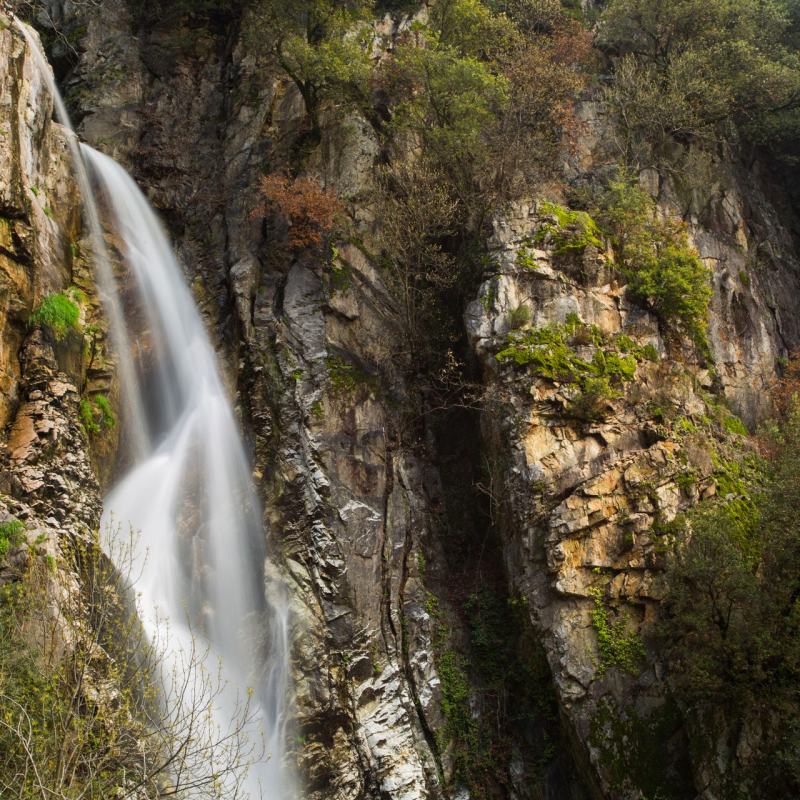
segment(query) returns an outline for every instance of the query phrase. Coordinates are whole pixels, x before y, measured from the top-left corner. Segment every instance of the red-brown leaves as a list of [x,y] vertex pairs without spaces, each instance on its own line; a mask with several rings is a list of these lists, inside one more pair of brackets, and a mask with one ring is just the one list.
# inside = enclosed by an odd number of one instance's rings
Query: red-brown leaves
[[261,200],[252,212],[252,216],[266,216],[269,211],[274,211],[285,217],[289,224],[288,234],[290,246],[298,250],[320,245],[325,235],[331,231],[343,209],[341,204],[335,196],[321,189],[316,181],[306,178],[290,178],[284,174],[275,172],[261,178],[259,188]]

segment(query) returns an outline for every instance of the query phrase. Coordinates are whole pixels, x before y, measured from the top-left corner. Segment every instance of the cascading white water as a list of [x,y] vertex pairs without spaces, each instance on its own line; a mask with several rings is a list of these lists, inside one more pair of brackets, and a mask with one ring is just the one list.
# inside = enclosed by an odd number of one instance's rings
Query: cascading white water
[[[99,214],[84,161],[88,163],[109,209],[109,227],[120,242],[123,255],[137,288],[151,347],[147,374],[136,379],[130,350],[121,354],[123,386],[133,413],[127,424],[140,427],[133,468],[106,497],[102,532],[130,524],[139,533],[131,565],[144,570],[135,576],[139,615],[146,632],[154,639],[162,639],[167,619],[171,646],[191,648],[191,638],[200,632],[221,659],[225,679],[242,690],[252,686],[266,756],[251,766],[245,788],[253,795],[279,800],[291,792],[291,783],[282,770],[289,683],[286,600],[280,586],[265,594],[265,544],[259,504],[252,489],[248,465],[207,333],[158,218],[132,179],[118,163],[88,147],[75,145],[73,155],[97,255],[117,347],[128,347],[129,338],[103,238]],[[70,123],[34,36],[21,25],[48,82],[63,125]],[[237,694],[229,689],[218,696],[215,712],[223,728],[236,713]],[[186,661],[177,654],[166,667],[177,668]]]
[[[207,334],[157,217],[130,176],[113,160],[83,145],[82,150],[113,213],[126,260],[138,288],[157,362],[146,387],[150,426],[146,454],[107,496],[102,530],[113,529],[113,523],[131,524],[141,534],[136,545],[147,564],[136,584],[141,618],[155,637],[160,620],[170,619],[171,633],[179,642],[190,639],[186,616],[209,641],[222,659],[226,676],[241,687],[254,686],[269,758],[251,767],[251,789],[276,799],[282,796],[280,769],[288,688],[286,627],[288,610],[280,592],[267,603],[264,591],[265,546],[259,504],[252,490],[248,465]],[[234,696],[221,695],[219,716],[225,724],[234,714]],[[268,624],[272,634],[265,643],[259,629]]]
[[[134,365],[120,300],[116,288],[114,274],[106,245],[99,212],[90,184],[88,173],[81,157],[80,144],[38,39],[31,29],[20,21],[16,21],[38,66],[38,70],[50,93],[57,117],[67,131],[67,141],[72,159],[76,179],[83,203],[87,225],[91,239],[98,283],[104,307],[110,322],[110,331],[123,387],[136,385]],[[126,443],[131,449],[134,456],[141,456],[144,451],[144,435],[146,424],[139,394],[135,392],[126,392]]]

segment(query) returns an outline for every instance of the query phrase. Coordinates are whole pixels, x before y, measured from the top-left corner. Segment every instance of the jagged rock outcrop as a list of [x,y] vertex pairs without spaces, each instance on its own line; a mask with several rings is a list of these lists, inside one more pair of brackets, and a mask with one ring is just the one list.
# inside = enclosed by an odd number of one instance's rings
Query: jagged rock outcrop
[[[487,391],[484,429],[498,483],[505,486],[503,531],[507,569],[516,592],[527,600],[532,622],[543,639],[566,721],[596,797],[631,798],[650,795],[666,785],[675,797],[713,797],[723,776],[737,770],[734,752],[712,764],[716,743],[737,735],[724,727],[684,722],[671,696],[654,626],[666,591],[664,569],[674,533],[669,523],[698,500],[715,494],[730,466],[749,447],[722,400],[753,429],[770,413],[770,389],[779,378],[778,363],[797,343],[797,256],[779,218],[752,177],[739,185],[730,171],[708,195],[703,226],[693,198],[688,210],[680,206],[672,183],[648,171],[639,178],[659,202],[661,213],[689,217],[693,242],[714,277],[709,323],[710,364],[690,347],[667,338],[656,316],[630,302],[611,254],[589,243],[578,256],[559,253],[559,237],[569,236],[546,203],[519,204],[495,218],[489,248],[493,266],[464,319],[473,347],[484,365]],[[641,662],[626,670],[625,655],[608,648],[609,620],[626,636],[644,636]],[[600,365],[616,389],[591,401],[578,383],[580,363]],[[515,308],[530,308],[531,328],[553,332],[544,338],[513,330]],[[770,232],[767,240],[754,239],[755,231]]]

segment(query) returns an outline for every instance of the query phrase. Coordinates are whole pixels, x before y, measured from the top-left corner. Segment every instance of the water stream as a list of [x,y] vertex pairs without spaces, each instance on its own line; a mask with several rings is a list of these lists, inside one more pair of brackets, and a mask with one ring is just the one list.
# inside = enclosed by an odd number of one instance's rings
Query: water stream
[[[265,540],[260,506],[251,486],[248,463],[205,327],[157,216],[131,177],[112,159],[78,142],[35,35],[20,25],[52,94],[59,119],[70,131],[69,140],[94,248],[99,282],[106,304],[126,400],[124,422],[136,432],[130,439],[133,466],[106,497],[101,531],[112,532],[130,525],[138,534],[131,563],[141,574],[126,576],[135,581],[139,614],[147,634],[163,643],[168,620],[170,649],[168,670],[181,669],[196,637],[200,636],[220,659],[228,688],[217,697],[214,713],[223,729],[236,714],[236,705],[250,686],[265,753],[250,769],[245,788],[256,798],[260,794],[273,800],[288,796],[290,783],[281,767],[289,691],[286,597],[278,586],[265,591]],[[137,373],[123,307],[105,243],[97,197],[108,211],[104,220],[136,285],[137,305],[145,317],[148,344],[146,374]]]

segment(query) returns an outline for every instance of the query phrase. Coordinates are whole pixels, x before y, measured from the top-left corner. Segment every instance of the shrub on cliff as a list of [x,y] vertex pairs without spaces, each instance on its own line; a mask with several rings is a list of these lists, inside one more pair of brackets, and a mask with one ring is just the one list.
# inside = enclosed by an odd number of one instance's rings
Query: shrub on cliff
[[334,227],[337,218],[342,212],[341,205],[335,196],[321,189],[318,183],[312,179],[301,177],[293,178],[281,173],[272,173],[261,177],[258,189],[260,196],[259,204],[251,211],[251,216],[266,216],[273,211],[279,214],[288,226],[287,234],[290,246],[295,249],[319,246]]
[[29,318],[29,327],[44,325],[49,327],[57,341],[63,339],[71,329],[76,329],[80,314],[80,309],[67,292],[47,295],[37,310]]
[[618,265],[628,279],[628,290],[632,298],[653,310],[671,330],[690,336],[698,345],[704,345],[709,301],[712,293],[709,283],[710,273],[689,243],[684,222],[676,220],[660,218],[655,203],[632,176],[624,174],[611,182],[604,198],[600,217],[603,223],[615,235],[615,253]]

